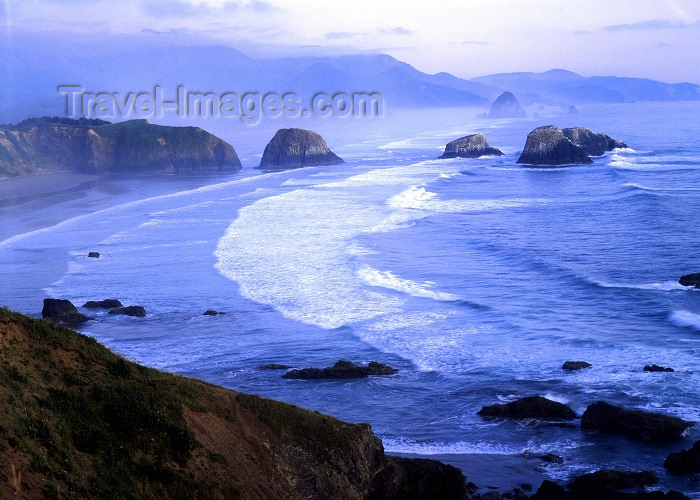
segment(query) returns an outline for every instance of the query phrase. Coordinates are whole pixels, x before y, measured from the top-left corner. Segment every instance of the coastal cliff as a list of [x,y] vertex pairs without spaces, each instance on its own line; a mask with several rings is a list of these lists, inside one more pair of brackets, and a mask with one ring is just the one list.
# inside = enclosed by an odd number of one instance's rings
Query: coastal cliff
[[42,117],[27,119],[16,125],[7,125],[0,127],[0,175],[6,176],[67,170],[91,174],[118,173],[164,173],[226,170],[237,171],[242,166],[233,147],[221,139],[197,127],[175,127],[150,124],[145,120],[133,120],[115,123],[94,119],[79,119]]
[[458,469],[432,460],[415,460],[385,456],[381,440],[373,434],[369,425],[346,423],[323,414],[144,367],[119,357],[89,337],[42,320],[33,319],[3,308],[0,313],[0,411],[4,415],[0,431],[0,461],[3,465],[0,486],[1,498],[167,498],[176,499],[341,498],[345,499],[466,498],[465,478]]

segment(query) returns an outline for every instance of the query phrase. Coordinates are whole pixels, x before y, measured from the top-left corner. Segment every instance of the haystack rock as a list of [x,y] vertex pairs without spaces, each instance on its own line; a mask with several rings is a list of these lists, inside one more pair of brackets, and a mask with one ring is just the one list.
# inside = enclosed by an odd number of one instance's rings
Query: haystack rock
[[273,170],[340,164],[345,162],[329,149],[322,136],[312,131],[295,128],[277,130],[275,135],[266,146],[259,167],[260,169]]
[[502,156],[503,154],[499,149],[490,147],[484,134],[479,133],[466,136],[449,142],[446,146],[443,155],[438,159],[446,159],[458,157],[463,158],[476,158],[484,156]]
[[519,98],[509,91],[507,91],[502,94],[492,103],[488,117],[492,119],[505,118],[525,118],[527,115]]
[[574,144],[564,133],[561,129],[551,125],[539,127],[528,134],[524,149],[517,163],[522,164],[545,165],[586,164],[592,163],[591,159],[583,148]]

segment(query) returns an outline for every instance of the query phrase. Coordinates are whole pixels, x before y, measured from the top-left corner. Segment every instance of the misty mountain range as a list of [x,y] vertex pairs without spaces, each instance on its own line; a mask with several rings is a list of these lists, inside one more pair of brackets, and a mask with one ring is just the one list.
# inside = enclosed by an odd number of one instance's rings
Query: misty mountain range
[[51,48],[41,50],[16,44],[0,47],[7,77],[0,84],[4,98],[0,103],[0,122],[13,122],[32,116],[65,114],[65,97],[56,92],[59,85],[76,85],[95,92],[132,92],[151,91],[156,84],[173,93],[178,85],[185,85],[188,90],[219,93],[228,91],[242,94],[248,92],[293,92],[299,95],[311,96],[318,92],[380,92],[387,108],[443,107],[462,106],[488,108],[491,102],[504,91],[512,91],[525,104],[561,105],[642,101],[677,101],[700,100],[700,86],[690,83],[671,84],[645,79],[607,76],[587,77],[559,68],[542,73],[507,73],[484,76],[468,80],[459,78],[446,72],[430,75],[388,55],[377,54],[267,59],[252,59],[236,49],[218,46],[124,47],[118,50],[104,50],[97,47]]

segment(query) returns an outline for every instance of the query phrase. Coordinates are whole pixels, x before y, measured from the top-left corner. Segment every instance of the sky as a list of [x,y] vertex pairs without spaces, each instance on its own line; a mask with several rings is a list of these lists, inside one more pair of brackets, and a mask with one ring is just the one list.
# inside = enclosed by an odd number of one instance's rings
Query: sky
[[685,81],[700,83],[700,0],[351,0],[0,0],[0,21],[3,42],[13,44],[31,43],[32,37],[53,37],[60,46],[61,40],[81,41],[105,40],[160,44],[214,44],[232,46],[252,57],[261,57],[371,52],[387,53],[427,73],[448,72],[465,79],[493,73],[524,71],[544,71],[554,68],[569,69],[585,76],[608,75],[651,78],[673,83]]

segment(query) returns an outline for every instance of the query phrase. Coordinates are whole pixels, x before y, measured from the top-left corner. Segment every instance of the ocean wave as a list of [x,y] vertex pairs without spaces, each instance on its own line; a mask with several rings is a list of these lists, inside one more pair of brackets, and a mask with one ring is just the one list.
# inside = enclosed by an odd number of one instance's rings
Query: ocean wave
[[668,318],[670,322],[677,326],[683,327],[687,327],[692,328],[696,330],[700,330],[700,314],[693,313],[689,311],[683,310],[678,310],[671,313]]
[[618,288],[642,290],[657,291],[664,291],[683,290],[689,288],[682,285],[677,281],[669,281],[654,283],[613,283],[588,279],[586,281],[596,286],[603,288]]
[[381,438],[386,452],[391,453],[402,453],[420,455],[459,455],[463,454],[516,455],[522,453],[522,449],[496,442],[481,441],[475,442],[467,442],[463,441],[453,442],[420,442],[403,438]]
[[694,187],[670,188],[664,188],[652,187],[639,184],[635,183],[624,183],[623,187],[644,191],[653,192],[695,192],[700,191],[700,188]]
[[417,282],[401,278],[395,275],[390,271],[379,271],[366,265],[357,270],[357,275],[370,286],[381,287],[402,292],[415,297],[429,298],[440,301],[453,301],[458,300],[457,296],[449,293],[430,290],[435,286],[435,282]]
[[423,209],[427,209],[429,206],[429,201],[436,196],[436,193],[428,191],[423,187],[411,186],[410,188],[394,196],[387,201],[387,204],[393,208]]

